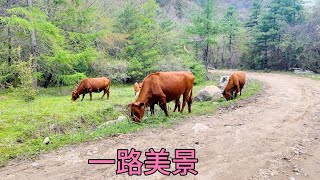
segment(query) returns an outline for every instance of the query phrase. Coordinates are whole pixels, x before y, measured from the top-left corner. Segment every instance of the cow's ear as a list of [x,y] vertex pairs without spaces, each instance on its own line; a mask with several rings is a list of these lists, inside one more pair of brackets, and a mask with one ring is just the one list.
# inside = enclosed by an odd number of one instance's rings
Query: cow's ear
[[139,104],[139,108],[140,108],[145,105],[144,102],[142,102]]

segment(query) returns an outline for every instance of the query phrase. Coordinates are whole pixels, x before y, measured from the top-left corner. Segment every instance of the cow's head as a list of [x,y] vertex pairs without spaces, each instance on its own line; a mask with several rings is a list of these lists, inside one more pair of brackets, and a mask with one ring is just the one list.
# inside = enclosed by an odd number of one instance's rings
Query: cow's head
[[134,102],[129,104],[130,108],[130,114],[132,118],[135,122],[141,122],[143,115],[144,117],[145,103],[143,102]]
[[77,90],[73,90],[75,91],[72,91],[72,99],[70,100],[74,101],[78,99],[79,97],[79,92],[78,94]]
[[230,91],[228,92],[224,90],[222,94],[225,98],[227,101],[231,100],[233,96],[232,95]]

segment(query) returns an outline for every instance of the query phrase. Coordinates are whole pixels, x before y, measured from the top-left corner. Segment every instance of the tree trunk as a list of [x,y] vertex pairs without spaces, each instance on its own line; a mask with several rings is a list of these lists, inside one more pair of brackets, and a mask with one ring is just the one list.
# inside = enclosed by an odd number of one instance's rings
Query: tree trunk
[[203,58],[206,68],[207,73],[208,71],[208,56],[209,48],[209,44],[207,41],[206,46],[204,50],[204,53]]
[[[8,46],[8,64],[11,65],[12,63],[12,41],[11,30],[10,26],[8,26],[7,30],[8,40],[7,38],[8,42],[7,40]],[[6,9],[12,8],[11,7],[11,0],[7,0],[6,3]],[[7,17],[7,14],[6,15]]]
[[12,65],[12,44],[11,29],[9,25],[7,30],[8,32],[8,62],[9,66]]
[[[35,29],[32,29],[31,32],[31,45],[30,56],[32,63],[33,72],[37,72],[37,67],[36,52],[36,44],[37,46],[36,41],[36,34]],[[37,86],[37,78],[33,78],[33,87],[36,88]],[[32,7],[32,0],[26,0],[27,5],[28,7]]]

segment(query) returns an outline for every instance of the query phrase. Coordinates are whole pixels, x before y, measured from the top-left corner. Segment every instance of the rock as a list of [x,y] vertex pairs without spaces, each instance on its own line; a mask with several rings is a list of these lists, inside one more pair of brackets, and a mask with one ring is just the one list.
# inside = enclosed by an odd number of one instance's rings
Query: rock
[[117,123],[118,123],[122,121],[128,119],[124,116],[119,116],[117,120],[116,119]]
[[300,171],[299,168],[297,168],[297,167],[293,169],[293,172],[299,172]]
[[289,177],[289,180],[295,180],[295,177]]
[[196,123],[192,128],[192,130],[196,133],[203,132],[207,130],[208,129],[210,128],[208,126],[204,124]]
[[46,137],[43,142],[43,143],[47,145],[51,142],[50,141],[49,137]]
[[314,74],[314,72],[309,70],[303,70],[300,68],[294,68],[292,69],[295,74]]
[[195,96],[194,100],[197,101],[207,101],[219,99],[221,97],[222,97],[221,93],[222,93],[220,89],[216,86],[212,86],[214,85],[210,86],[207,86],[199,91],[199,93]]
[[120,123],[121,122],[127,119],[125,116],[119,116],[117,120],[108,121],[98,126],[98,128],[106,127],[112,124]]
[[229,76],[222,76],[220,79],[219,83],[218,88],[223,89],[224,89],[227,84],[229,80]]
[[39,168],[39,163],[34,162],[30,164],[32,165],[31,166],[34,168]]

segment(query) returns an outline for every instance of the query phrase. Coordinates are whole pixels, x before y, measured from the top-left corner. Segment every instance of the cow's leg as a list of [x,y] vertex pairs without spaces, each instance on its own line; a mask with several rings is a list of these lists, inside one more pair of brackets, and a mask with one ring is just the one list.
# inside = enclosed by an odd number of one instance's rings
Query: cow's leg
[[240,87],[240,97],[241,95],[241,94],[243,87]]
[[90,96],[90,101],[92,101],[92,92],[89,92]]
[[109,100],[109,96],[110,92],[109,89],[110,88],[106,89],[107,96],[107,100]]
[[182,107],[180,112],[183,113],[184,108],[188,99],[189,99],[189,97],[190,89],[188,92],[188,90],[184,92],[183,97],[183,102]]
[[155,104],[152,103],[150,106],[150,111],[153,116],[154,114],[154,110]]
[[159,103],[161,109],[164,110],[166,116],[168,116],[168,112],[166,102],[166,97],[165,97],[161,98],[161,99]]
[[175,100],[175,107],[173,111],[174,113],[178,107],[178,112],[180,112],[180,102],[179,98]]
[[236,89],[234,98],[236,98],[238,93],[240,92],[240,87],[238,86],[236,86]]
[[104,89],[102,97],[100,98],[103,99],[104,95],[105,97],[106,91]]
[[191,113],[191,109],[192,99],[192,89],[189,96],[187,103],[188,101],[188,109],[189,113]]
[[80,101],[83,101],[85,94],[82,94],[82,100]]

